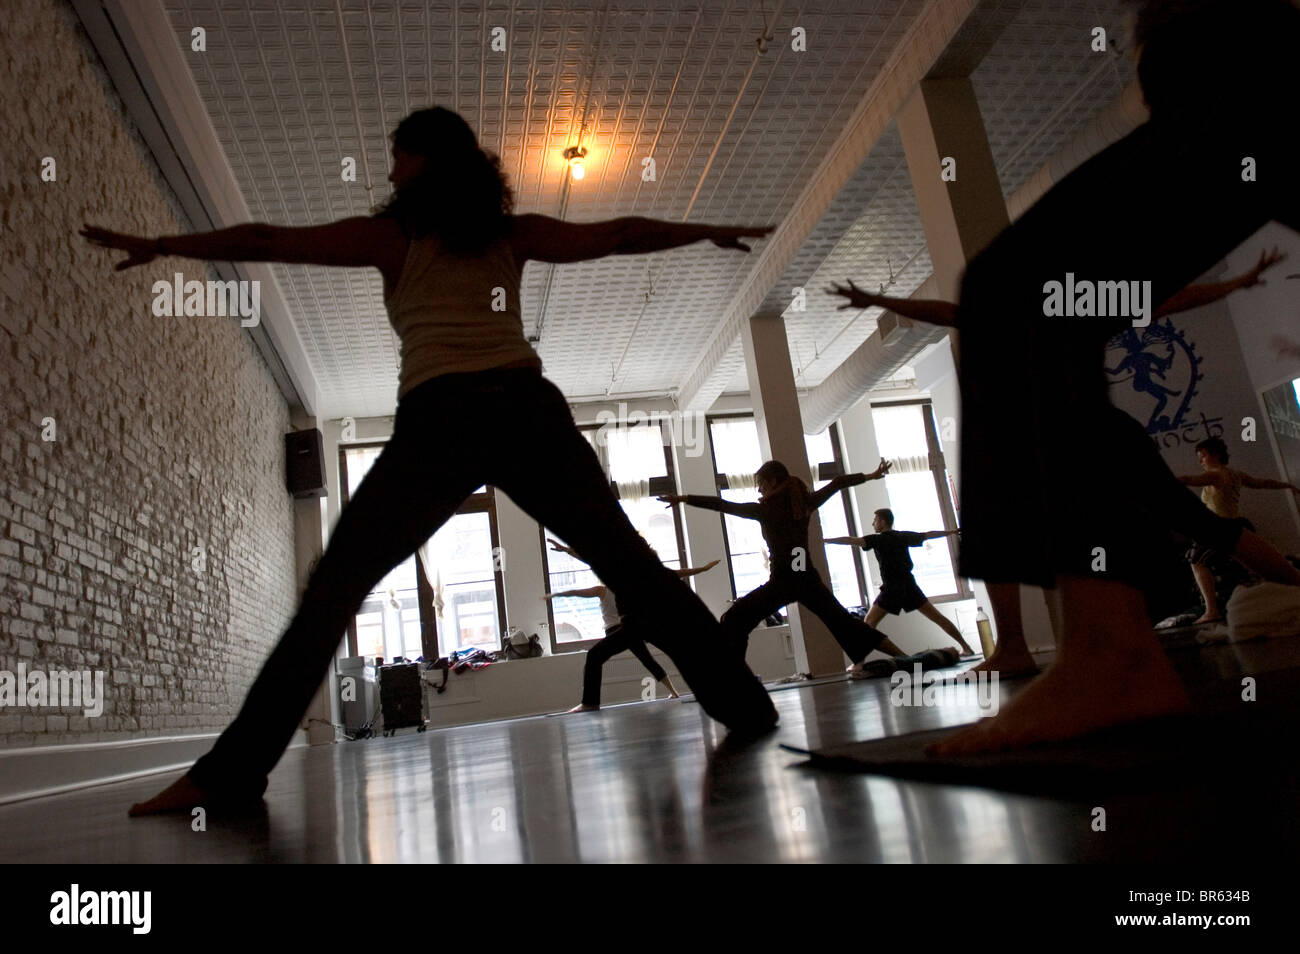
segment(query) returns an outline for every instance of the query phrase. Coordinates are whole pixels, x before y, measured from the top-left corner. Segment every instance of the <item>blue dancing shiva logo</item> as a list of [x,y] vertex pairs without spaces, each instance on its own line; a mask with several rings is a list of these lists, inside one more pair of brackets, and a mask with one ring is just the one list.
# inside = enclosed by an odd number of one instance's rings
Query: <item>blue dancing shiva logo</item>
[[[1195,346],[1167,320],[1153,323],[1144,328],[1129,328],[1110,339],[1107,345],[1106,370],[1112,386],[1129,383],[1134,391],[1153,402],[1146,425],[1147,433],[1153,436],[1178,429],[1182,426],[1196,392],[1196,385],[1203,377],[1199,369],[1203,359],[1195,353]],[[1134,415],[1140,417],[1140,410],[1133,408]],[[1118,356],[1118,365],[1111,366]]]

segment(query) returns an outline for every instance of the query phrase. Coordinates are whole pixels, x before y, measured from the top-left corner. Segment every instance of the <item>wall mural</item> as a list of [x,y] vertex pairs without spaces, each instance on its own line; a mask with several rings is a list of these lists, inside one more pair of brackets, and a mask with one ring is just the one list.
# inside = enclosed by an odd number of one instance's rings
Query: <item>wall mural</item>
[[1105,364],[1110,386],[1121,392],[1114,395],[1117,405],[1124,407],[1145,423],[1148,434],[1163,448],[1191,444],[1223,433],[1222,418],[1207,418],[1204,412],[1193,416],[1191,406],[1203,375],[1200,369],[1203,358],[1196,353],[1196,346],[1168,320],[1154,321],[1145,328],[1130,328],[1111,338],[1107,345]]

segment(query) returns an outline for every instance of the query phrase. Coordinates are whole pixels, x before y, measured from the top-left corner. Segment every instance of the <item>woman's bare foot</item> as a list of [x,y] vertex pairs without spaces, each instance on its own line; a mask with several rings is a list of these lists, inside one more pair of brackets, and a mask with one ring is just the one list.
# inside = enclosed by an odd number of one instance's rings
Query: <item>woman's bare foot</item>
[[995,718],[985,719],[927,747],[927,755],[942,757],[977,754],[1020,748],[1038,743],[1070,739],[1119,724],[1189,711],[1190,704],[1178,677],[1162,653],[1122,654],[1070,664],[1063,658],[1007,704]]
[[583,704],[580,704],[566,711],[569,713],[574,713],[594,711],[598,711],[600,707]]
[[1190,704],[1182,684],[1151,629],[1141,591],[1122,583],[1089,577],[1064,576],[1057,579],[1063,629],[1059,655],[1054,665],[1002,708],[995,718],[985,719],[927,747],[927,754],[940,757],[975,754],[1026,747],[1039,743],[1071,739],[1120,724],[1190,711]]
[[1194,621],[1192,625],[1198,625],[1216,622],[1220,622],[1224,619],[1221,614],[1216,612],[1212,614],[1207,611]]
[[132,817],[187,811],[193,808],[204,806],[209,800],[205,798],[204,793],[191,779],[188,773],[148,801],[133,804],[128,813]]

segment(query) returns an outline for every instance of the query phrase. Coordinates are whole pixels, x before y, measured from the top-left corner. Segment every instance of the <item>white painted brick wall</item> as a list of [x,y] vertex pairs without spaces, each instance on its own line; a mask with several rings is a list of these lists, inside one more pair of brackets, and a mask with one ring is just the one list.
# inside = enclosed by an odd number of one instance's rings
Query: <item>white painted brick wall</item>
[[[120,257],[92,247],[76,234],[83,222],[154,236],[188,229],[66,0],[9,0],[0,37],[0,83],[7,105],[0,113],[0,475],[0,670],[103,669],[107,700],[102,717],[88,720],[77,709],[0,708],[0,747],[106,740],[221,729],[227,724],[294,607],[292,505],[284,486],[283,434],[289,427],[288,410],[253,344],[235,319],[153,318],[151,284],[181,269],[188,278],[215,278],[199,263],[170,258],[119,274],[111,265]],[[44,155],[57,160],[58,182],[41,182],[39,168]],[[201,545],[207,555],[204,573],[191,570],[191,549]],[[42,441],[44,417],[56,419],[57,441]]]

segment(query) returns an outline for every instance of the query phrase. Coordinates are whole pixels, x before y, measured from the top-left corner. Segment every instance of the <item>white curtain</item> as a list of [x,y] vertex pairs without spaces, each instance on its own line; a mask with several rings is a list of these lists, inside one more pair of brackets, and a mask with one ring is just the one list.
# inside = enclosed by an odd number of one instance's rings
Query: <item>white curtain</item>
[[726,475],[729,488],[735,490],[748,490],[757,488],[757,481],[754,473],[745,473],[743,474],[730,474]]
[[919,455],[915,456],[904,456],[891,458],[892,467],[890,472],[896,474],[921,472],[930,470],[930,461],[928,455]]
[[429,568],[435,568],[435,575],[428,580],[433,591],[433,605],[441,628],[445,602],[445,592],[441,577],[441,570],[435,566],[433,547],[433,537],[422,543],[418,550],[418,555],[427,576]]
[[639,480],[616,482],[619,499],[631,502],[642,501],[650,496],[650,483],[648,478]]

